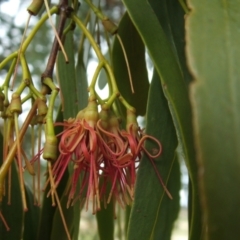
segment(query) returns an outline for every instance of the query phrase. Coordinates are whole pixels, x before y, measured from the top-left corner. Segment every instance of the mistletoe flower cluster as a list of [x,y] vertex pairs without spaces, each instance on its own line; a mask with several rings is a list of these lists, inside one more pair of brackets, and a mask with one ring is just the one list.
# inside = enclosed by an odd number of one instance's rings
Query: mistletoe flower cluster
[[[143,134],[137,123],[135,113],[131,111],[127,110],[126,130],[120,129],[119,121],[115,114],[110,110],[103,107],[100,113],[98,113],[98,106],[95,99],[90,99],[87,107],[83,110],[79,112],[75,119],[69,119],[63,123],[64,129],[60,135],[59,150],[60,154],[53,166],[53,175],[56,185],[59,184],[66,170],[70,167],[71,177],[71,182],[68,189],[68,206],[72,204],[77,200],[86,200],[86,209],[91,201],[93,208],[93,213],[100,209],[100,200],[106,205],[112,198],[123,207],[131,203],[134,196],[134,186],[136,179],[136,173],[137,163],[141,157],[143,150],[154,159],[161,154],[161,143],[152,137]],[[145,150],[143,144],[146,138],[150,138],[158,144],[158,151],[156,155],[152,156]]]

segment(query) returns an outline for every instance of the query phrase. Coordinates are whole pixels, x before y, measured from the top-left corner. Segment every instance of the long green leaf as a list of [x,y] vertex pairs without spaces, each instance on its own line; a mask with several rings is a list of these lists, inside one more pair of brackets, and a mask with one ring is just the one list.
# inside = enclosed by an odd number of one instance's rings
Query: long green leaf
[[[157,72],[155,72],[153,78],[150,88],[148,105],[147,110],[147,120],[146,133],[153,136],[161,141],[163,149],[162,155],[154,163],[164,182],[167,183],[167,187],[173,196],[173,200],[168,198],[158,179],[157,174],[148,157],[145,155],[141,161],[137,177],[137,182],[135,192],[135,199],[131,214],[130,221],[128,239],[130,240],[137,239],[141,240],[160,239],[170,239],[173,223],[177,217],[179,206],[180,175],[179,164],[175,156],[175,152],[177,145],[177,138],[171,115],[168,106],[167,102],[162,91],[160,81]],[[151,153],[151,149],[155,147],[151,142],[147,142],[146,146]]]
[[[182,147],[182,152],[188,168],[192,186],[191,198],[193,202],[190,211],[191,215],[190,230],[190,239],[197,240],[201,234],[202,230],[202,225],[198,186],[198,177],[197,166],[195,158],[195,153],[193,141],[192,118],[191,107],[188,95],[188,91],[175,53],[162,27],[149,2],[143,0],[139,0],[136,7],[136,1],[132,0],[122,0],[126,6],[132,20],[139,32],[144,42],[147,47],[155,67],[160,77],[164,93],[168,101],[181,147]],[[148,16],[145,18],[142,16]]]
[[[58,72],[62,91],[62,95],[64,100],[64,107],[63,114],[65,119],[71,117],[76,117],[78,110],[82,109],[86,106],[88,98],[87,87],[86,69],[85,68],[83,58],[83,51],[80,51],[76,68],[75,70],[74,55],[73,33],[69,33],[66,37],[64,46],[65,45],[68,56],[70,60],[70,62],[67,66],[64,61],[63,56],[60,55],[58,59]],[[80,213],[81,209],[77,206],[66,209],[67,196],[62,196],[61,200],[64,217],[67,223],[68,229],[73,239],[77,239],[77,237],[79,230]],[[66,233],[62,224],[62,220],[59,213],[59,210],[57,210],[54,217],[53,222],[53,226],[57,226],[61,225],[61,231],[57,231],[58,227],[53,228],[51,235],[51,239],[67,239]]]
[[180,4],[178,4],[179,0],[148,0],[148,1],[157,17],[171,45],[182,71],[185,80],[188,84],[191,79],[189,72],[187,68],[185,52],[185,29],[184,12]]
[[78,110],[80,110],[86,107],[88,102],[88,90],[87,92],[88,86],[87,75],[86,70],[86,66],[84,62],[84,50],[87,51],[83,48],[85,47],[83,45],[81,50],[80,48],[78,55],[78,59],[76,67],[76,89],[78,105]]
[[147,72],[145,58],[145,48],[143,43],[128,14],[125,14],[121,20],[118,30],[118,35],[120,36],[124,46],[129,64],[131,74],[133,83],[134,93],[132,93],[131,88],[129,76],[126,61],[124,57],[123,50],[119,42],[118,38],[115,39],[112,52],[113,64],[114,72],[118,86],[120,91],[127,101],[135,107],[138,115],[144,115],[146,111],[146,105],[148,93],[149,85]]
[[[54,216],[53,221],[51,236],[50,240],[56,240],[54,239],[63,240],[68,240],[67,236],[66,231],[63,224],[63,220],[60,214],[59,209],[58,207],[57,209]],[[74,209],[73,207],[67,208],[67,200],[68,200],[67,196],[63,195],[61,199],[61,206],[63,213],[69,233],[71,233],[73,228],[74,214]],[[79,211],[80,213],[80,209],[79,207]]]
[[28,240],[37,239],[38,226],[40,213],[40,207],[35,205],[34,204],[34,197],[32,192],[30,188],[25,184],[25,189],[27,201],[28,209],[24,216],[24,231],[23,238],[24,240]]
[[107,205],[107,207],[105,210],[102,202],[101,204],[101,211],[97,212],[97,216],[96,214],[98,226],[99,239],[102,240],[113,240],[114,238],[114,205],[112,201]]
[[240,175],[240,150],[239,146],[240,140],[240,97],[239,93],[240,85],[239,77],[240,73],[239,63],[240,59],[240,50],[239,46],[240,34],[239,28],[240,24],[239,12],[240,6],[240,0],[224,1],[205,1],[189,0],[189,5],[192,10],[187,19],[186,27],[187,31],[187,55],[190,68],[195,80],[191,90],[191,96],[194,112],[194,127],[196,139],[197,157],[199,163],[201,187],[201,196],[205,223],[207,230],[204,235],[204,239],[218,240],[221,239],[238,239],[240,235],[240,230],[239,226],[240,218],[240,195],[239,191]]
[[[22,238],[23,226],[23,215],[24,215],[23,211],[21,195],[18,175],[15,163],[13,163],[11,169],[11,204],[9,205],[8,203],[7,196],[4,197],[2,202],[1,205],[1,210],[4,217],[7,223],[10,228],[10,231],[6,231],[6,229],[1,220],[0,221],[0,239],[9,240],[17,239],[21,239]],[[2,139],[2,135],[0,135],[0,145],[2,151],[3,142]],[[8,183],[8,179],[6,179],[6,187]],[[2,163],[2,158],[1,161]]]
[[67,53],[69,59],[69,63],[67,65],[64,58],[62,52],[60,52],[57,61],[57,69],[58,77],[60,84],[61,95],[63,100],[63,111],[64,119],[67,119],[71,117],[75,117],[78,109],[78,101],[77,97],[76,80],[75,67],[73,43],[73,32],[69,32],[65,38],[64,47]]

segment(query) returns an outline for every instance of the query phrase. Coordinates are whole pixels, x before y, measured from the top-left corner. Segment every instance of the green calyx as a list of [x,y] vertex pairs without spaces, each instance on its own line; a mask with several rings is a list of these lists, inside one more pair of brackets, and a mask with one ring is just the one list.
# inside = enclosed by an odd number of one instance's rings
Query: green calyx
[[135,133],[139,128],[136,117],[135,111],[129,110],[127,110],[126,123],[126,128],[128,132],[129,132],[131,128],[132,128],[132,129]]
[[30,14],[36,16],[38,14],[41,9],[44,2],[44,0],[33,0],[32,2],[27,9],[27,10],[29,13]]
[[9,109],[11,113],[16,113],[21,114],[22,112],[22,106],[21,99],[20,95],[19,95],[15,93],[12,95],[12,99],[10,105],[9,104]]
[[107,18],[107,19],[102,20],[102,23],[106,31],[113,35],[117,33],[118,30],[118,26],[114,24],[111,20]]
[[48,161],[55,161],[57,159],[57,155],[58,143],[57,137],[53,136],[47,136],[45,141],[43,153],[43,158],[47,160]]
[[96,127],[97,122],[99,119],[98,106],[96,101],[94,97],[89,97],[89,101],[87,107],[79,112],[77,115],[76,119],[78,120],[82,120],[84,119],[93,129],[95,125]]

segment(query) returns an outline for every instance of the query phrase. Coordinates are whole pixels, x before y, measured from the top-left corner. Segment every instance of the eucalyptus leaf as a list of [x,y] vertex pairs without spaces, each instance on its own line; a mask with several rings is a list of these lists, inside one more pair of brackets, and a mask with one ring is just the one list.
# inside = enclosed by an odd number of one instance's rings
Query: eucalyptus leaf
[[191,81],[191,77],[186,63],[185,48],[185,22],[184,15],[185,15],[184,11],[179,3],[179,0],[148,0],[162,27],[171,45],[182,71],[185,80],[187,84]]
[[76,67],[76,86],[77,94],[78,110],[81,110],[87,106],[88,100],[88,90],[87,92],[88,86],[88,82],[87,77],[86,66],[84,60],[84,51],[87,51],[84,43],[81,49],[79,49],[78,55],[78,59]]
[[24,218],[24,231],[23,238],[24,240],[28,240],[37,239],[37,235],[39,219],[40,215],[40,207],[35,205],[34,204],[34,197],[32,192],[30,188],[25,183],[26,200],[27,198],[28,211],[25,213]]
[[203,209],[205,229],[203,238],[212,240],[227,239],[238,239],[240,235],[240,230],[239,226],[240,218],[240,195],[239,191],[240,175],[240,150],[239,146],[240,138],[240,97],[239,93],[240,85],[239,77],[240,73],[239,63],[240,59],[240,50],[239,46],[240,34],[239,28],[240,22],[238,9],[240,8],[240,1],[236,0],[230,1],[217,1],[205,2],[194,0],[188,0],[191,11],[186,22],[187,57],[189,66],[194,78],[194,82],[191,87],[191,98],[194,111],[194,129],[196,140],[197,158],[199,165],[199,178],[201,185],[201,197]]
[[[154,65],[160,77],[164,93],[168,101],[169,108],[171,112],[173,119],[182,153],[183,156],[189,171],[192,189],[190,198],[193,203],[191,204],[190,215],[190,219],[189,238],[196,240],[201,236],[202,228],[202,224],[199,191],[197,162],[196,164],[194,145],[192,121],[192,112],[186,84],[180,66],[176,57],[175,52],[160,23],[157,17],[153,12],[151,5],[144,0],[139,0],[137,9],[135,0],[123,0],[124,3],[133,22],[140,34],[147,48]],[[148,17],[146,18],[142,18],[143,15]]]
[[60,92],[62,100],[63,100],[62,105],[63,109],[64,119],[67,119],[71,117],[75,117],[76,113],[78,109],[78,103],[76,85],[75,63],[74,58],[73,32],[71,32],[67,34],[65,38],[64,47],[69,59],[69,63],[68,64],[66,63],[63,55],[60,51],[58,56],[57,63],[57,72],[60,85]]
[[[51,237],[50,239],[53,240],[57,239],[60,240],[69,240],[66,233],[66,230],[63,224],[63,220],[61,214],[60,216],[59,205],[54,215],[52,228]],[[67,208],[67,201],[68,199],[66,195],[63,195],[61,199],[60,198],[62,212],[64,216],[64,220],[66,223],[66,224],[69,234],[72,232],[74,216],[74,209],[73,207]],[[79,211],[80,213],[80,208]]]
[[98,229],[99,239],[102,240],[114,240],[114,205],[112,200],[108,205],[107,203],[107,207],[105,210],[104,205],[101,201],[101,210],[97,212],[96,217],[97,217]]
[[[24,215],[22,203],[22,199],[20,189],[19,179],[16,167],[15,162],[14,162],[11,167],[11,182],[10,189],[11,199],[9,203],[8,201],[8,197],[6,196],[5,195],[1,204],[1,210],[4,217],[11,231],[7,231],[2,221],[0,219],[0,239],[9,240],[17,239],[21,239],[22,238],[23,228],[23,219]],[[3,140],[2,135],[0,135],[0,143],[1,151],[2,153]],[[8,177],[5,183],[7,187],[8,185]],[[1,159],[0,163],[2,163],[2,156],[1,154]]]
[[126,60],[124,56],[123,50],[117,37],[115,38],[113,47],[112,54],[113,67],[116,80],[120,91],[123,96],[129,103],[135,107],[138,115],[144,115],[146,111],[146,105],[148,93],[149,85],[147,72],[145,58],[145,48],[143,43],[131,20],[126,13],[122,18],[119,25],[118,30],[118,34],[120,37],[125,49],[128,63],[129,63],[130,72],[132,79],[133,88],[134,92],[132,92],[130,80]]
[[[138,172],[134,203],[132,208],[129,225],[128,240],[139,239],[139,240],[160,239],[170,239],[173,224],[178,215],[179,205],[180,175],[179,163],[176,159],[175,152],[177,145],[177,136],[167,102],[163,93],[157,72],[155,71],[150,87],[147,111],[147,120],[146,133],[161,141],[163,150],[162,155],[157,159],[153,163],[174,199],[172,200],[166,195],[164,190],[159,181],[156,171],[147,155],[144,155],[141,161]],[[154,146],[151,141],[147,141],[145,146],[150,153]]]

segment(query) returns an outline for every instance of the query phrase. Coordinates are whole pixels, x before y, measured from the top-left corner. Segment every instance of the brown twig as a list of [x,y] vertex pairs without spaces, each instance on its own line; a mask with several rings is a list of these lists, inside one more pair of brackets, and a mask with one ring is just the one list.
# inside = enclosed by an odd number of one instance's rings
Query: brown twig
[[[47,64],[46,68],[42,75],[42,79],[48,77],[52,79],[53,72],[57,56],[59,48],[59,44],[57,39],[55,36],[54,40],[49,58]],[[60,8],[59,6],[60,13],[60,17],[57,29],[57,32],[60,39],[62,38],[64,28],[66,21],[72,10],[72,8],[68,6],[68,1],[66,0],[62,0],[60,3]]]

